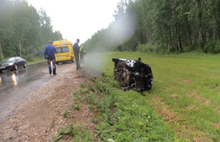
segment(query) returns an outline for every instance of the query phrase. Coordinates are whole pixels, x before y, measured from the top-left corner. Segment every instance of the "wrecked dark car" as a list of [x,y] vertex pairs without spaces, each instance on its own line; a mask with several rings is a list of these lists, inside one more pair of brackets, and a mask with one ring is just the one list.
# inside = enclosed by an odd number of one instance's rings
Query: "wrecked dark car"
[[138,92],[141,92],[151,90],[153,83],[153,74],[151,70],[151,67],[147,64],[142,63],[140,57],[138,60],[128,59],[112,58],[112,60],[115,64],[114,65],[114,79],[118,81],[123,89],[126,90],[132,89]]

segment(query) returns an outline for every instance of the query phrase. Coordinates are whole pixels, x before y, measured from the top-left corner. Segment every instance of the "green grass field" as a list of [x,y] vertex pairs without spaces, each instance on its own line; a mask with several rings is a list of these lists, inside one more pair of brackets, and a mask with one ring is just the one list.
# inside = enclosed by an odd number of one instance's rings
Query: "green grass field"
[[[163,55],[134,52],[109,52],[111,53],[90,54],[86,59],[85,70],[92,71],[87,67],[91,67],[94,69],[103,73],[111,79],[97,79],[95,82],[98,91],[94,94],[88,94],[91,87],[81,87],[81,94],[85,90],[83,94],[87,94],[86,99],[90,98],[90,101],[91,108],[100,108],[103,119],[97,118],[101,121],[96,123],[97,126],[95,132],[99,134],[99,140],[103,141],[108,139],[118,141],[194,141],[198,142],[203,141],[211,141],[216,142],[220,141],[220,72],[220,55],[195,54],[191,53],[178,55],[174,54]],[[112,84],[114,63],[111,59],[114,58],[121,58],[138,59],[140,56],[143,62],[150,65],[153,73],[154,79],[152,90],[146,93],[146,97],[133,91],[124,92]],[[110,118],[106,117],[110,114],[106,110],[113,107],[110,105],[114,103],[114,112]],[[99,103],[91,98],[96,98],[97,94],[103,98]],[[114,120],[120,117],[125,121]]]
[[103,72],[109,75],[113,75],[113,71],[114,63],[110,60],[114,57],[119,58],[123,58],[138,59],[140,56],[143,62],[150,65],[154,76],[154,82],[152,90],[146,95],[145,99],[150,100],[154,108],[161,117],[162,119],[166,120],[169,125],[174,128],[177,135],[184,138],[197,141],[197,139],[203,141],[213,140],[220,141],[220,55],[194,54],[164,55],[140,53],[136,52],[113,52],[111,53],[102,53],[103,60],[100,60],[105,64],[102,68]]

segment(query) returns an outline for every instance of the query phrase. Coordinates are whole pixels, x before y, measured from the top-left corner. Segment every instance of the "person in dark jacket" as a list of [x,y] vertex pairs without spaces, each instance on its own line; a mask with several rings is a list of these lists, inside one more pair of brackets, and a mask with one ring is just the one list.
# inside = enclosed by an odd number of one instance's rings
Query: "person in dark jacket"
[[80,40],[78,39],[77,39],[75,44],[73,46],[74,53],[76,62],[76,68],[77,70],[81,69],[79,61],[79,50],[80,48],[78,44],[79,44]]
[[49,72],[50,75],[52,71],[51,66],[51,61],[53,65],[53,75],[56,75],[56,67],[55,62],[56,64],[55,57],[55,53],[57,53],[56,48],[51,44],[54,42],[50,41],[49,40],[49,44],[45,47],[44,52],[44,58],[47,59],[48,66]]

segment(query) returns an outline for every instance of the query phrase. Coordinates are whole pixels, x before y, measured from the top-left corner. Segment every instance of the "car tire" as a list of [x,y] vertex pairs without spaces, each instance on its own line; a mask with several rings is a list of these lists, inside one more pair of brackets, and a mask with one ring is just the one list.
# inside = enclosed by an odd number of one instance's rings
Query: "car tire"
[[59,63],[60,62],[56,62],[57,66]]
[[2,73],[2,70],[0,70],[0,73]]
[[24,62],[23,67],[26,68],[27,66],[26,62],[25,64]]
[[74,58],[72,56],[71,61],[73,64],[74,62]]
[[15,64],[13,69],[16,70],[18,69],[18,66]]

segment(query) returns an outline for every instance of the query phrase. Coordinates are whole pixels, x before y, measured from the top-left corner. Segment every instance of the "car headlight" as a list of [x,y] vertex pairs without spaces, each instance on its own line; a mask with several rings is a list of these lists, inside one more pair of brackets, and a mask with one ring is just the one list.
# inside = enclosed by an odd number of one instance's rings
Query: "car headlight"
[[7,65],[13,65],[15,63],[10,63]]

